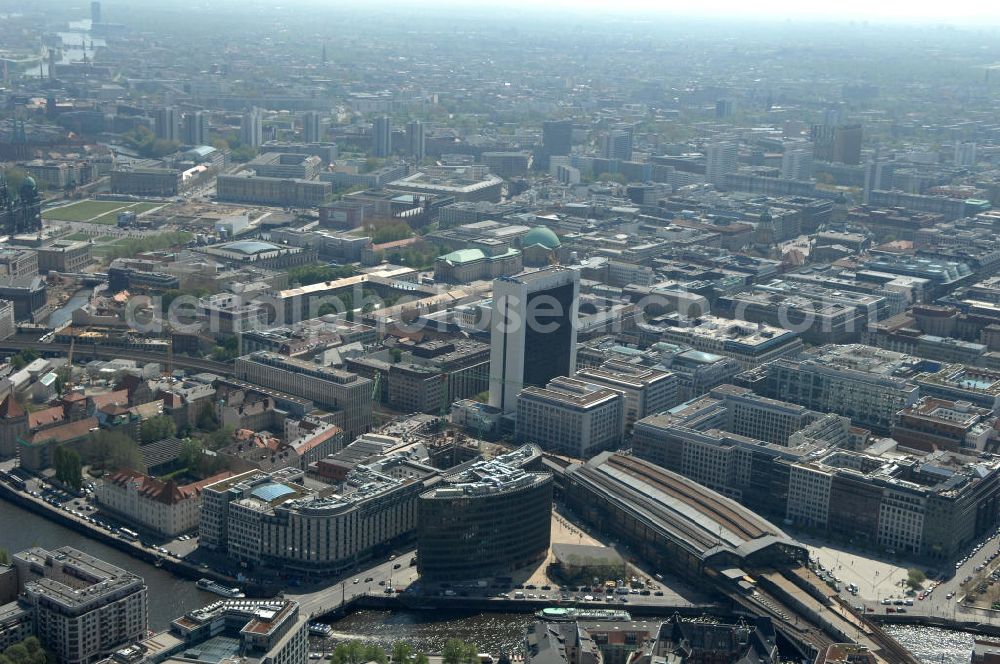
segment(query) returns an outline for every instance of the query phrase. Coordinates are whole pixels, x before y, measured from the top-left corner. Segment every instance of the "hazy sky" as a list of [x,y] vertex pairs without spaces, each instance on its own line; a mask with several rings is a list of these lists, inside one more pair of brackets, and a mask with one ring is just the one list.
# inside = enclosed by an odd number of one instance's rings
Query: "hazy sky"
[[[553,9],[618,14],[628,11],[635,14],[654,13],[665,13],[702,16],[809,19],[830,18],[847,20],[909,21],[955,23],[1000,22],[1000,0],[724,0],[710,0],[703,2],[696,0],[494,0],[497,6],[517,5],[539,9]],[[438,0],[435,4],[453,6],[457,8],[475,6],[467,0]],[[395,0],[394,4],[407,5],[407,0]]]

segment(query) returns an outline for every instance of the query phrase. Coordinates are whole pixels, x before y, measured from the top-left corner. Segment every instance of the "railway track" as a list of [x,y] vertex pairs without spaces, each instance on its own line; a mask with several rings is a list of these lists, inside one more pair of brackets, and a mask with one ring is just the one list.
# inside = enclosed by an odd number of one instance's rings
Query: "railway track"
[[[94,357],[128,359],[143,362],[158,362],[162,364],[170,363],[173,367],[231,376],[234,372],[234,364],[217,361],[174,354],[170,355],[156,351],[80,343],[75,345],[74,354],[77,359]],[[69,355],[69,344],[43,343],[34,340],[10,339],[0,341],[0,353],[15,353],[30,348],[41,354]]]
[[837,641],[822,628],[807,621],[789,607],[768,592],[757,589],[752,595],[730,594],[732,600],[753,615],[763,615],[770,617],[776,628],[784,633],[785,637],[794,642],[812,649],[815,656]]

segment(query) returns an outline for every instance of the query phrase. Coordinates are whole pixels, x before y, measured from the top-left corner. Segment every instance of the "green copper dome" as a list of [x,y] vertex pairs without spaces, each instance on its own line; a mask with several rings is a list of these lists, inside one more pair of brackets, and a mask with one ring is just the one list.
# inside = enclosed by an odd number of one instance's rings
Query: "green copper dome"
[[522,246],[527,247],[537,245],[541,245],[551,250],[557,249],[561,246],[561,242],[555,233],[551,230],[543,226],[537,226],[532,229],[522,237]]
[[20,184],[19,193],[22,198],[33,198],[37,193],[37,185],[34,179],[30,176],[25,176]]

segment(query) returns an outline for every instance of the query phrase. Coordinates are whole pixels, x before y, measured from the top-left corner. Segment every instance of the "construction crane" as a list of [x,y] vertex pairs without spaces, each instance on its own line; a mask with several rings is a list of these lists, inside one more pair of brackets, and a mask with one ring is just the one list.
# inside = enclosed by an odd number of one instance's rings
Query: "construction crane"
[[440,377],[442,384],[440,411],[440,417],[445,419],[450,409],[450,402],[449,395],[450,391],[449,386],[449,375],[446,373],[442,373]]
[[373,387],[371,397],[372,403],[381,404],[381,389],[382,371],[375,371],[375,374],[373,382]]
[[67,356],[67,361],[65,365],[65,379],[63,383],[63,393],[71,392],[73,388],[73,359],[75,348],[76,333],[71,336],[70,347]]

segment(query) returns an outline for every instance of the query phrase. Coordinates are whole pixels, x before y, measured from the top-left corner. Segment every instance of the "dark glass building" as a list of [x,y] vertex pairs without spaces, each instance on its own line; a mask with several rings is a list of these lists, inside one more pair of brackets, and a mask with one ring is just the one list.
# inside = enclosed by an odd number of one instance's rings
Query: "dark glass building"
[[549,167],[549,160],[551,156],[566,156],[571,153],[573,124],[572,120],[555,120],[543,122],[542,131],[542,147],[539,167],[546,171]]
[[418,502],[418,567],[421,577],[428,580],[468,580],[507,574],[519,568],[544,560],[549,552],[553,482],[551,474],[526,470],[525,466],[541,457],[539,447],[528,445],[490,461],[480,461],[444,478],[441,484],[420,495]]
[[494,281],[491,317],[490,405],[505,412],[513,412],[517,407],[517,396],[525,386],[544,386],[555,377],[571,375],[575,370],[576,328],[574,321],[579,291],[579,272],[558,265],[531,272],[525,272],[509,277],[501,277]]

